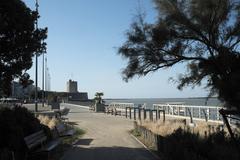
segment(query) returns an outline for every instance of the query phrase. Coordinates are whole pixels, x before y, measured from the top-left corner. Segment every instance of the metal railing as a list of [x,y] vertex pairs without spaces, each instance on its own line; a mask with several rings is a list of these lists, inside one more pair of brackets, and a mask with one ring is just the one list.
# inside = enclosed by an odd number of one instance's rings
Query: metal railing
[[195,106],[191,105],[175,104],[153,104],[153,108],[159,110],[157,109],[165,110],[166,115],[168,115],[178,117],[184,117],[184,118],[188,117],[192,120],[193,119],[209,121],[222,122],[222,117],[219,112],[219,111],[221,108],[222,107],[212,106]]
[[120,109],[126,109],[124,108],[129,107],[133,108],[134,107],[134,103],[119,103],[113,102],[111,103],[107,106],[111,108],[112,107]]
[[[177,118],[189,118],[192,123],[194,121],[192,120],[208,121],[212,122],[223,123],[223,119],[221,113],[220,115],[219,110],[223,108],[222,107],[214,106],[200,106],[190,105],[186,105],[182,103],[168,103],[164,104],[153,104],[153,105],[150,110],[160,110],[164,110],[167,117],[168,116],[169,116]],[[147,105],[145,104],[138,105],[133,103],[125,103],[113,102],[108,105],[108,107],[110,107],[115,108],[124,112],[126,108],[137,108],[141,107],[143,109],[147,109]],[[236,117],[234,116],[230,116],[229,120],[230,124],[234,124],[239,123],[235,119],[230,117]],[[135,109],[133,109],[129,111],[131,111],[133,114],[134,110]],[[237,118],[240,119],[239,115]]]

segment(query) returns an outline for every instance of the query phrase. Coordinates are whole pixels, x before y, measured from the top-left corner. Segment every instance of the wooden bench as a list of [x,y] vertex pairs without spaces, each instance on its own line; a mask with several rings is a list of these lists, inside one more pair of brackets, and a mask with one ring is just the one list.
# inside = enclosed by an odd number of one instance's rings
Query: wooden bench
[[62,108],[64,109],[60,109],[58,112],[59,116],[59,119],[65,122],[66,121],[68,121],[68,118],[66,117],[70,111],[70,109],[68,108]]
[[24,140],[26,145],[28,149],[27,155],[26,158],[29,156],[32,156],[43,153],[47,153],[47,156],[49,160],[49,153],[59,145],[60,145],[61,141],[60,139],[56,139],[51,141],[47,141],[47,137],[44,132],[43,130],[36,132],[30,135],[25,137]]
[[57,125],[56,126],[55,128],[59,137],[64,137],[73,136],[74,135],[76,131],[73,129],[69,129],[63,124],[61,123]]

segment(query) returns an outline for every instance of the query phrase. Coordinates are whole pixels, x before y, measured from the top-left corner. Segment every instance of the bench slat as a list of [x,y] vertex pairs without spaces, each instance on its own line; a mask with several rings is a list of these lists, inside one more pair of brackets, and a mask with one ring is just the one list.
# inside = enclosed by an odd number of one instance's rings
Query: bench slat
[[50,151],[57,147],[61,142],[60,139],[55,139],[57,140],[53,140],[47,143],[42,149],[44,151]]
[[64,124],[58,124],[56,127],[57,132],[60,137],[73,136],[75,134],[75,130],[74,129],[66,130],[66,126],[65,128]]
[[24,139],[25,141],[29,141],[34,138],[37,137],[44,135],[44,133],[42,129],[41,131],[39,131],[30,135],[26,136]]
[[28,148],[28,149],[32,150],[31,149],[42,144],[47,140],[47,138],[44,133],[42,129],[41,131],[35,133],[28,136],[24,138],[24,140]]
[[43,141],[44,143],[47,139],[46,135],[45,137],[42,137],[42,138],[35,141],[31,143],[28,143],[27,145],[29,149],[31,149],[35,147],[43,144]]

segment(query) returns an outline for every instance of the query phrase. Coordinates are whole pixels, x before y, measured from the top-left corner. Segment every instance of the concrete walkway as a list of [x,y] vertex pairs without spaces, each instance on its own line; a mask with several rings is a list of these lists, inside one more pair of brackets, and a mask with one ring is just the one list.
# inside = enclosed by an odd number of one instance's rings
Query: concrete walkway
[[128,133],[133,127],[133,122],[123,117],[117,116],[108,115],[101,113],[95,113],[88,111],[88,109],[66,104],[62,104],[71,109],[68,116],[70,121],[76,122],[78,126],[86,131],[86,133],[72,148],[65,152],[65,153],[61,160],[156,160],[156,158],[139,143]]

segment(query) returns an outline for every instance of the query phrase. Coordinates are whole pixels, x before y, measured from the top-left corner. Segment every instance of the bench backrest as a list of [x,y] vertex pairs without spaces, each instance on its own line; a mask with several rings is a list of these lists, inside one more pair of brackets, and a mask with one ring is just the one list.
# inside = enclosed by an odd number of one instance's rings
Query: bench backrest
[[61,113],[62,116],[65,116],[69,113],[70,109],[68,108],[64,108]]
[[65,128],[64,124],[60,123],[61,124],[56,125],[56,129],[58,133],[60,133],[64,132],[66,128]]
[[45,135],[43,130],[39,131],[30,135],[25,137],[24,140],[28,148],[28,149],[32,150],[31,149],[43,144],[47,139],[46,135]]

